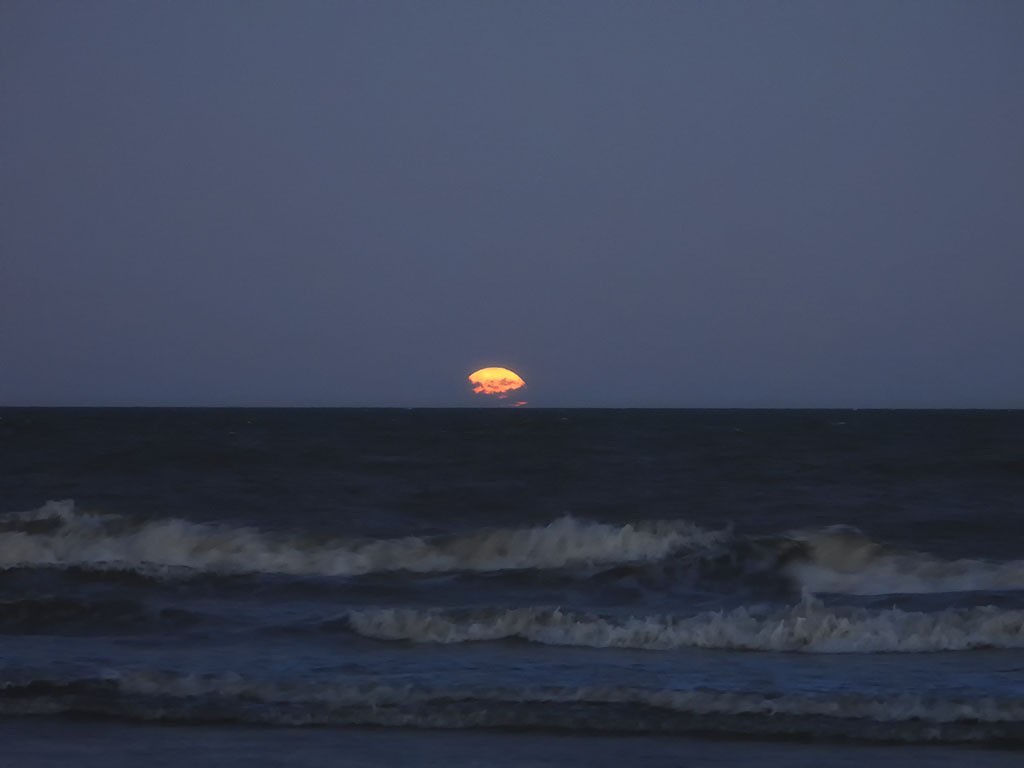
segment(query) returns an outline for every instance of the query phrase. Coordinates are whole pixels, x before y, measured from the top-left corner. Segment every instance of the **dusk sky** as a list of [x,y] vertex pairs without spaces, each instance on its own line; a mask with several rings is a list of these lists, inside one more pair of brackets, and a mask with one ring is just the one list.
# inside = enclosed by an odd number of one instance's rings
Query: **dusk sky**
[[0,405],[230,405],[437,406],[474,404],[465,376],[480,366],[507,366],[525,378],[530,406],[801,407],[1024,407],[1024,1],[512,2],[62,2],[6,0],[0,6]]

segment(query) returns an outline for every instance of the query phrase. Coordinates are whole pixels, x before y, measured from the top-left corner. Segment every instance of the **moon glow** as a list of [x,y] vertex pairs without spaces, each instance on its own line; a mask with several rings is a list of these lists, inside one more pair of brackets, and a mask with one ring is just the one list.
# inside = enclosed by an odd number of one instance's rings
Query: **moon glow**
[[499,367],[486,367],[469,374],[468,379],[472,386],[472,391],[476,394],[491,398],[502,399],[508,398],[511,393],[524,387],[526,383],[523,378],[510,369]]

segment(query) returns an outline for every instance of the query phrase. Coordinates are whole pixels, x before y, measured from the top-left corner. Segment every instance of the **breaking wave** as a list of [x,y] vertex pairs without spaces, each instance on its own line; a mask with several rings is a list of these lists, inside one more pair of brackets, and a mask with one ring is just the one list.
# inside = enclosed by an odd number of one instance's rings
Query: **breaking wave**
[[1024,698],[951,698],[913,694],[897,695],[728,692],[709,690],[663,690],[625,687],[429,688],[411,685],[392,686],[342,681],[280,682],[251,680],[237,675],[203,676],[137,671],[111,674],[105,678],[64,682],[40,680],[0,683],[0,713],[7,715],[72,714],[120,718],[130,720],[184,722],[236,722],[281,725],[362,725],[459,729],[488,728],[679,733],[923,742],[1024,741]]
[[786,574],[801,588],[815,592],[869,595],[898,593],[911,594],[975,591],[1024,590],[1024,560],[996,563],[973,559],[943,560],[924,553],[894,551],[872,540],[856,529],[848,526],[834,526],[823,530],[790,533],[791,540],[801,553],[785,565]]
[[251,528],[200,524],[178,519],[139,521],[120,516],[77,512],[72,501],[50,502],[37,510],[0,516],[0,569],[23,567],[82,567],[172,573],[175,569],[222,573],[263,573],[293,575],[349,576],[400,570],[424,573],[565,567],[570,565],[633,562],[659,559],[685,548],[708,545],[724,536],[682,521],[655,521],[621,525],[604,524],[563,517],[545,526],[517,529],[491,529],[460,536],[431,538],[411,537],[376,540],[322,540],[274,535]]
[[378,639],[431,643],[456,643],[518,639],[549,645],[666,650],[687,648],[824,653],[917,652],[958,651],[987,648],[1024,648],[1024,611],[982,607],[946,610],[932,613],[829,607],[807,596],[798,605],[784,611],[743,607],[728,611],[705,612],[691,617],[651,616],[623,620],[556,609],[534,607],[477,611],[382,609],[355,611],[348,615],[348,625],[360,635]]
[[810,531],[793,531],[777,536],[755,537],[735,537],[722,546],[712,546],[706,551],[695,555],[697,569],[704,575],[720,578],[740,576],[748,580],[781,579],[797,592],[827,593],[852,595],[927,594],[984,591],[1024,590],[1024,561],[992,562],[975,559],[944,560],[926,553],[900,550],[875,541],[852,526],[838,525]]
[[924,553],[895,550],[848,526],[755,537],[740,536],[729,530],[708,530],[683,520],[655,520],[616,525],[563,517],[547,525],[523,528],[486,529],[462,535],[382,539],[332,538],[271,533],[248,527],[197,523],[175,518],[147,520],[77,511],[71,501],[51,502],[36,510],[0,516],[0,569],[42,567],[132,573],[158,577],[201,574],[275,574],[295,576],[355,576],[385,572],[442,573],[540,569],[591,568],[616,576],[615,568],[660,587],[670,587],[684,579],[731,584],[741,580],[750,585],[781,583],[798,592],[865,595],[1015,590],[1024,590],[1024,561],[994,562],[973,559],[943,560]]

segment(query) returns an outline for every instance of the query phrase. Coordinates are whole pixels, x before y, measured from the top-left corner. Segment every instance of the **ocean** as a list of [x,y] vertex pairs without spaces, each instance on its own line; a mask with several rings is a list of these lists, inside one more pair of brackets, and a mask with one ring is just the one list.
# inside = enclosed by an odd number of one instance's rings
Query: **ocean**
[[500,409],[6,409],[0,416],[0,766],[504,766],[644,766],[1020,765],[1024,735],[1024,411],[837,411]]

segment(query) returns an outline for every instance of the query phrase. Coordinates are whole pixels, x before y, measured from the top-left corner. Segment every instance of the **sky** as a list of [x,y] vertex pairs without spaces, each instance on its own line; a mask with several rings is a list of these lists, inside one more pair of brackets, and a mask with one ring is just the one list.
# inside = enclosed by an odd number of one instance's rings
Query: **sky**
[[208,2],[4,0],[0,10],[0,405],[458,406],[476,404],[465,376],[480,366],[506,366],[525,378],[530,406],[695,407],[1024,407],[1024,3],[1014,0],[655,1],[555,0]]

